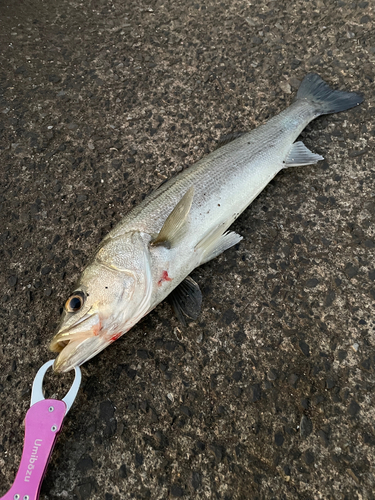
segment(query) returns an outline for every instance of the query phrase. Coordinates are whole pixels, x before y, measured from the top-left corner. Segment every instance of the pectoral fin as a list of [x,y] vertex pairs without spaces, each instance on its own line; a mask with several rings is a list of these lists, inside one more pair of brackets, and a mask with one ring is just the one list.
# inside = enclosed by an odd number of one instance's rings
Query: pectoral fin
[[325,159],[321,155],[315,154],[308,149],[303,143],[302,141],[297,141],[299,142],[294,143],[291,148],[285,160],[284,165],[286,167],[292,167],[308,165],[314,164],[319,161]]
[[168,248],[171,248],[175,242],[179,240],[185,231],[187,219],[191,208],[194,194],[194,187],[192,186],[185,194],[175,207],[167,218],[163,226],[158,235],[151,243],[152,246],[163,245]]
[[189,275],[173,291],[169,296],[169,299],[177,317],[185,327],[187,323],[186,318],[193,320],[197,319],[201,311],[202,299],[202,294],[198,285]]

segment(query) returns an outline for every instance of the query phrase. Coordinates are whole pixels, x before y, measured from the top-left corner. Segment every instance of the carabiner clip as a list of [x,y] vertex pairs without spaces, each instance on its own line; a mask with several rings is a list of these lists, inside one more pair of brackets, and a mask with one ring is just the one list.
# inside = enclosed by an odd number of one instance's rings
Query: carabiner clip
[[[31,402],[30,406],[32,406],[38,402],[44,400],[43,382],[45,374],[47,371],[53,364],[55,360],[50,360],[43,365],[38,371],[33,382],[31,398]],[[66,405],[66,409],[65,416],[71,408],[79,389],[82,377],[80,368],[76,366],[75,371],[75,378],[73,383],[70,389],[66,395],[62,400]]]
[[68,393],[62,400],[50,399],[45,399],[43,392],[43,380],[46,372],[53,364],[55,360],[50,360],[39,369],[33,383],[31,399],[31,405],[25,417],[25,429],[24,446],[20,464],[15,480],[10,490],[0,500],[38,500],[41,486],[52,451],[62,426],[63,420],[70,409],[78,392],[81,380],[81,372],[79,367],[75,367],[75,379]]

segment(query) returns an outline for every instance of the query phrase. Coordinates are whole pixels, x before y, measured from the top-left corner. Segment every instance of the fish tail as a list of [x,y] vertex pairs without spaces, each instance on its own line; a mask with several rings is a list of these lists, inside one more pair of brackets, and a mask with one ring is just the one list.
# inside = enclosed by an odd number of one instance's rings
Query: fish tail
[[363,97],[357,93],[334,90],[318,75],[314,73],[309,73],[303,80],[298,90],[296,100],[306,100],[313,104],[317,113],[320,115],[334,113],[344,111],[356,106],[362,103]]

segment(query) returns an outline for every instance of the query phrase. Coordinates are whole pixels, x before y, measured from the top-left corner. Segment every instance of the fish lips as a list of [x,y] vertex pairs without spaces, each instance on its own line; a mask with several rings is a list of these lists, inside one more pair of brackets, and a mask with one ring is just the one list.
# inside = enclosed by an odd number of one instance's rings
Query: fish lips
[[86,362],[108,346],[111,342],[102,336],[92,336],[84,339],[72,340],[65,346],[56,359],[53,366],[54,371],[62,373],[70,371]]
[[60,352],[54,363],[54,370],[57,372],[66,372],[73,369],[87,361],[98,353],[110,343],[105,336],[100,334],[101,330],[101,323],[98,314],[93,314],[83,317],[77,324],[59,331],[52,340],[50,345],[50,349],[55,352]]

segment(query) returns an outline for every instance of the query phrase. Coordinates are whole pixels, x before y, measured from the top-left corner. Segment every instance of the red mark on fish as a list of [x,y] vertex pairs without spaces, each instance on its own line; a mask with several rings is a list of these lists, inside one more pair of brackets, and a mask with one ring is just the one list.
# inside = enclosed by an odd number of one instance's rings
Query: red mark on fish
[[167,271],[165,270],[164,270],[160,279],[158,282],[158,286],[161,286],[162,283],[166,281],[172,281],[172,278],[170,278]]
[[94,336],[98,336],[101,330],[102,330],[102,326],[100,321],[99,320],[98,324],[93,327],[93,330]]
[[113,342],[117,340],[121,335],[121,333],[117,333],[115,334],[110,338],[111,342]]

